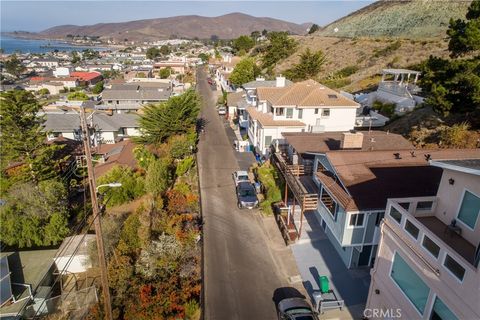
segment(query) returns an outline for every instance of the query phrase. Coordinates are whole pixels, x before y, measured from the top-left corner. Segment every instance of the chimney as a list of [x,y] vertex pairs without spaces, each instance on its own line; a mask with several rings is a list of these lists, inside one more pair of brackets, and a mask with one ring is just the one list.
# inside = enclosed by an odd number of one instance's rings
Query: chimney
[[360,132],[344,132],[343,134],[342,132],[342,137],[340,147],[342,149],[361,149],[363,144],[363,134]]
[[276,77],[276,87],[285,87],[286,82],[286,78],[281,75]]

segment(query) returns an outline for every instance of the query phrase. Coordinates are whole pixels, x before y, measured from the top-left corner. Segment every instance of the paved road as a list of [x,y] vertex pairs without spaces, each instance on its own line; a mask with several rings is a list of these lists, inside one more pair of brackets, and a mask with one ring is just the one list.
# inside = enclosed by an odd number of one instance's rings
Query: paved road
[[205,320],[235,320],[276,319],[276,312],[272,297],[275,290],[285,284],[268,244],[259,211],[237,210],[233,181],[231,175],[233,171],[239,168],[232,145],[227,137],[224,124],[216,113],[215,106],[216,99],[206,81],[205,71],[198,71],[198,89],[203,98],[202,116],[206,119],[205,131],[200,138],[198,158],[204,227],[204,258]]

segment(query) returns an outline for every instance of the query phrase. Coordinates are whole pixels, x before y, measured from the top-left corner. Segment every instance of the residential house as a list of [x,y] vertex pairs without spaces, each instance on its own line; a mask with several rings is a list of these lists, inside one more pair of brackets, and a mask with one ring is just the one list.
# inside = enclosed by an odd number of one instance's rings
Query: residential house
[[97,106],[97,109],[116,110],[117,112],[134,111],[141,109],[145,105],[152,103],[156,103],[168,100],[172,92],[170,83],[154,82],[136,82],[134,83],[129,83],[116,85],[112,85],[110,89],[106,89],[101,93],[102,103],[101,105]]
[[[105,144],[112,144],[126,138],[139,135],[138,115],[134,113],[109,114],[96,111],[88,115],[87,119],[93,126],[92,138],[94,145]],[[44,114],[46,119],[45,126],[45,131],[48,132],[48,139],[54,139],[60,137],[80,141],[82,138],[80,124],[80,117],[78,113],[74,111],[68,112],[48,112]]]
[[256,149],[258,153],[268,154],[271,143],[283,138],[282,132],[314,132],[347,131],[354,128],[356,114],[356,110],[359,106],[357,103],[322,85],[313,80],[307,80],[290,86],[276,87],[258,87],[257,92],[257,99],[256,106],[246,108],[248,127],[247,131],[250,142]]
[[[450,160],[448,155],[437,156],[433,153],[433,159],[429,161],[430,167],[437,170],[441,176],[439,187],[433,195],[428,197],[416,197],[407,193],[404,197],[391,197],[387,204],[385,218],[381,225],[380,241],[374,267],[371,271],[371,281],[365,315],[371,319],[397,318],[402,319],[480,319],[480,275],[479,271],[480,247],[480,151],[476,151],[477,159]],[[455,153],[456,159],[461,158],[463,151],[459,150]]]
[[[300,206],[301,216],[307,211],[315,216],[324,230],[328,238],[346,266],[350,268],[373,265],[380,235],[379,225],[384,215],[388,198],[409,196],[426,197],[434,195],[441,177],[441,170],[428,165],[428,160],[446,157],[471,157],[480,156],[480,150],[415,150],[409,141],[398,135],[372,131],[368,133],[323,133],[319,134],[305,133],[284,133],[288,145],[279,146],[272,159],[286,180],[287,186]],[[294,231],[301,233],[301,227],[296,226]]]
[[253,81],[247,82],[249,83],[242,84],[242,88],[246,94],[246,100],[250,105],[255,106],[257,105],[257,88],[270,88],[274,87],[278,88],[282,88],[291,86],[294,83],[280,75],[281,76],[277,76],[275,80],[266,80],[262,77],[258,77]]
[[64,87],[69,88],[74,88],[79,86],[80,84],[79,79],[76,77],[63,77],[59,78],[49,77],[31,77],[29,83],[32,85],[39,85],[41,84],[50,82],[61,83]]
[[53,72],[54,77],[69,77],[71,72],[73,71],[73,68],[71,67],[57,67]]
[[162,62],[158,62],[153,65],[155,75],[156,73],[157,75],[160,69],[170,68],[174,72],[172,73],[181,74],[185,74],[188,70],[188,63],[185,61],[160,61]]
[[0,283],[0,319],[18,319],[27,318],[36,313],[40,315],[49,311],[52,306],[44,302],[53,295],[54,274],[57,270],[53,260],[57,250],[52,249],[48,250],[33,250],[11,251],[2,251],[0,254],[0,272],[1,276]]
[[125,70],[123,76],[126,81],[130,81],[135,78],[153,78],[153,68],[147,67],[138,67],[134,69]]
[[98,164],[94,168],[95,175],[98,177],[102,176],[116,166],[123,166],[128,167],[132,169],[136,169],[136,160],[133,152],[136,146],[135,143],[130,140],[124,140],[114,144],[104,144],[95,149],[95,154],[100,156]]
[[99,82],[103,80],[102,74],[98,72],[87,72],[75,71],[70,73],[70,77],[74,77],[78,78],[80,84],[83,85],[89,86],[94,85]]
[[33,62],[37,65],[49,68],[55,68],[59,66],[59,60],[55,58],[41,58],[31,61]]
[[385,103],[392,103],[396,105],[395,112],[401,114],[413,110],[414,107],[423,102],[423,98],[416,95],[422,90],[416,84],[421,73],[417,71],[404,69],[384,69],[382,72],[382,78],[376,91],[368,94],[360,94],[356,96],[356,100],[364,106],[371,107],[376,100]]

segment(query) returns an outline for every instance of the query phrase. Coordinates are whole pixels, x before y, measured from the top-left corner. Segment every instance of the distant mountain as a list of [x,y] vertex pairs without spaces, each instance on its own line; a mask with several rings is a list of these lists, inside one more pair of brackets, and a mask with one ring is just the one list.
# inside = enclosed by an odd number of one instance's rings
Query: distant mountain
[[374,3],[352,13],[330,24],[314,34],[322,36],[349,37],[349,38],[360,37],[399,37],[412,39],[445,37],[445,33],[448,27],[450,18],[464,18],[471,1],[447,0],[382,0]]
[[269,31],[285,31],[295,34],[305,34],[308,28],[312,24],[297,24],[276,19],[263,17],[255,17],[240,13],[232,13],[226,15],[215,17],[205,17],[193,15],[189,16],[180,16],[116,23],[101,23],[87,26],[65,25],[53,27],[38,33],[38,37],[54,39],[63,38],[68,35],[95,36],[99,36],[104,39],[113,39],[123,41],[126,39],[129,41],[144,41],[174,38],[190,38],[209,39],[216,36],[220,39],[232,39],[245,34],[249,34],[254,31],[261,31],[265,29]]

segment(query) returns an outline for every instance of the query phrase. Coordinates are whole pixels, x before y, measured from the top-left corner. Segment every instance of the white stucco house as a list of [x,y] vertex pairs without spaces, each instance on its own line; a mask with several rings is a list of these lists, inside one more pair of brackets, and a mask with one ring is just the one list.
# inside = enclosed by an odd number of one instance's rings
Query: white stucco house
[[247,132],[251,144],[255,146],[257,153],[268,154],[271,143],[283,139],[282,132],[317,132],[348,131],[354,129],[358,103],[313,80],[307,80],[285,87],[259,87],[256,92],[257,98],[256,105],[246,108],[248,124]]

